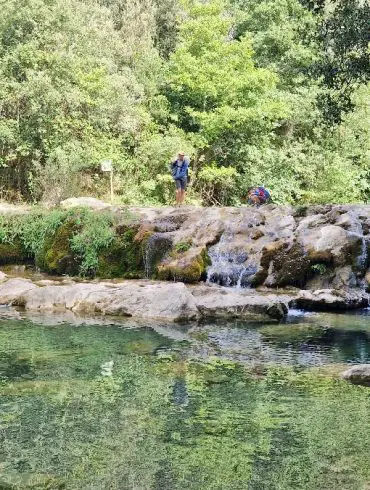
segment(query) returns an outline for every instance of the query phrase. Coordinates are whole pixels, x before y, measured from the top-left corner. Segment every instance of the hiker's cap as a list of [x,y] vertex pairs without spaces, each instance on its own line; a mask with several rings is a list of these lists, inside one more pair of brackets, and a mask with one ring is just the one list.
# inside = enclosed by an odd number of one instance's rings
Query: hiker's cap
[[178,154],[180,156],[185,156],[185,152],[183,151],[179,151]]

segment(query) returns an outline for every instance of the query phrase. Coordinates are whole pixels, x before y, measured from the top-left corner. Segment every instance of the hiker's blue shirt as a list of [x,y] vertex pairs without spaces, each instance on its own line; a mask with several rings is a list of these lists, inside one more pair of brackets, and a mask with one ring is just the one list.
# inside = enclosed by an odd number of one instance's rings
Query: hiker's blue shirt
[[173,177],[175,180],[179,179],[183,179],[187,177],[187,173],[189,166],[190,162],[188,158],[185,158],[181,163],[179,160],[175,160],[171,165],[172,173]]

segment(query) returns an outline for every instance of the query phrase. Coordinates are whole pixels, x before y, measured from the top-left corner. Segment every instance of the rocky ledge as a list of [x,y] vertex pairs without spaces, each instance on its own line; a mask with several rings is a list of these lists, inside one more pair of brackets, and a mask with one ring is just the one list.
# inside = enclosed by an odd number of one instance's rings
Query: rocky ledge
[[[110,215],[113,238],[97,250],[97,263],[93,273],[101,279],[144,279],[166,280],[195,284],[205,280],[223,286],[279,288],[293,287],[308,290],[335,290],[370,289],[370,205],[327,205],[299,207],[268,205],[257,209],[249,207],[232,208],[164,207],[115,207],[92,198],[77,198],[61,202],[62,208],[73,208],[44,242],[34,257],[20,237],[0,243],[0,266],[8,264],[33,264],[46,273],[60,275],[77,275],[81,273],[81,258],[71,247],[71,243],[80,226],[79,208],[86,207],[93,213]],[[27,213],[28,209],[13,210],[8,205],[0,208],[0,216],[6,217],[10,212]]]
[[25,278],[9,278],[3,275],[0,281],[0,305],[23,307],[27,310],[50,312],[71,311],[78,314],[97,314],[170,321],[186,321],[207,318],[240,318],[252,321],[279,321],[285,317],[290,306],[307,306],[313,310],[333,310],[367,306],[368,302],[367,295],[358,291],[340,293],[333,291],[303,291],[295,290],[279,293],[269,290],[258,291],[251,289],[235,289],[203,284],[192,286],[179,282],[169,282],[142,280],[135,280],[115,282],[106,282],[88,281],[78,282],[68,279],[58,281],[50,280],[33,281]]

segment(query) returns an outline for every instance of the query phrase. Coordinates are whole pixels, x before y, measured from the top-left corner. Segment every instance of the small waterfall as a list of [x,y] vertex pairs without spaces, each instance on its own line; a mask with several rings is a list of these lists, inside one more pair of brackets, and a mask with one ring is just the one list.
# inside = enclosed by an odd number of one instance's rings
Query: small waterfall
[[360,254],[357,259],[357,267],[361,270],[365,270],[367,266],[368,262],[368,254],[367,243],[364,236],[362,238],[361,246],[361,250]]
[[245,265],[248,258],[247,252],[239,249],[232,248],[233,238],[233,234],[229,232],[225,232],[217,244],[209,248],[208,253],[211,263],[207,270],[207,282],[214,283],[224,286],[241,288],[250,286],[250,277],[256,273],[257,267],[250,265]]
[[147,239],[143,253],[143,258],[145,278],[149,279],[153,276],[157,264],[172,247],[172,242],[171,238],[167,236],[163,233],[154,233]]

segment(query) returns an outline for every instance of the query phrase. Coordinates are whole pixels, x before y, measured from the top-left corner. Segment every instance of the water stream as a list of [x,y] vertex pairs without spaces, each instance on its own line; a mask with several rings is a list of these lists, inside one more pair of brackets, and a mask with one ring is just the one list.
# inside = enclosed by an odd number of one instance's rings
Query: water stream
[[215,283],[224,286],[241,288],[250,286],[250,278],[256,273],[257,267],[250,265],[245,265],[249,255],[244,251],[233,248],[233,233],[227,230],[222,236],[219,242],[215,245],[209,248],[208,253],[211,263],[207,270],[207,282]]
[[342,315],[328,314],[309,314],[293,309],[284,324],[249,324],[239,321],[192,323],[181,325],[155,324],[116,319],[76,319],[74,326],[55,316],[30,315],[3,307],[0,311],[0,489],[35,489],[246,490],[324,490],[331,489],[344,490],[365,489],[370,479],[370,389],[352,386],[336,377],[349,363],[370,362],[370,311]]

